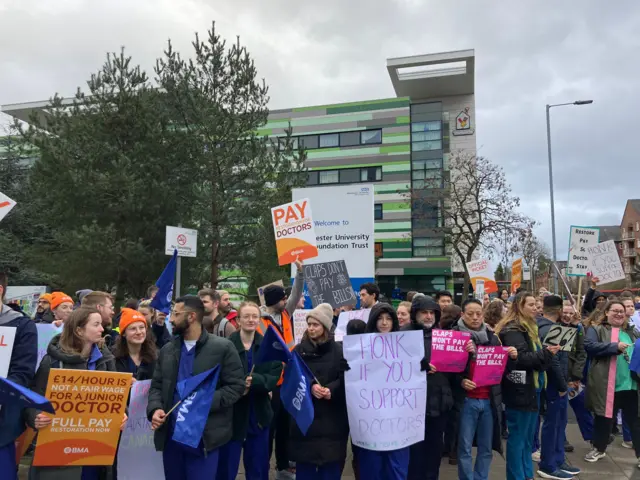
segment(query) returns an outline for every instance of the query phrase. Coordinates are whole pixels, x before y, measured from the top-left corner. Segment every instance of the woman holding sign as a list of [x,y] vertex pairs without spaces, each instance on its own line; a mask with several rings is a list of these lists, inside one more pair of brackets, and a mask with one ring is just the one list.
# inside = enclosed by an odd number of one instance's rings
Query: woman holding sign
[[586,392],[586,407],[595,414],[594,425],[593,450],[586,455],[585,460],[593,463],[606,456],[606,451],[615,416],[612,413],[620,409],[632,435],[634,449],[640,465],[640,423],[638,417],[638,397],[637,374],[631,372],[629,363],[634,352],[634,344],[640,337],[640,333],[626,320],[624,303],[617,301],[612,301],[607,304],[604,310],[587,331],[585,342],[585,349],[590,359]]
[[506,406],[506,413],[509,435],[507,443],[506,474],[507,480],[520,480],[534,478],[533,465],[531,455],[534,436],[538,417],[540,394],[546,385],[546,371],[551,366],[552,358],[561,347],[543,347],[539,337],[536,319],[536,299],[531,293],[522,292],[517,294],[507,314],[496,326],[495,331],[505,347],[515,347],[517,351],[517,360],[507,366],[507,371],[502,382],[503,401]]
[[[52,368],[76,370],[87,370],[116,372],[115,359],[110,351],[103,345],[102,336],[103,331],[101,314],[96,309],[88,307],[80,307],[70,315],[61,334],[53,338],[35,376],[33,390],[41,395],[45,395],[50,372]],[[40,467],[32,466],[29,475],[30,480],[99,480],[109,473],[111,467],[102,466],[54,467]],[[49,428],[52,422],[52,417],[32,409],[26,409],[27,424],[37,430]],[[126,413],[120,426],[120,430],[124,429],[127,419]],[[66,460],[61,458],[61,463]]]
[[269,393],[275,389],[282,371],[282,363],[277,361],[265,362],[257,365],[253,363],[264,337],[256,331],[261,317],[259,308],[254,302],[245,302],[240,305],[237,318],[240,330],[232,334],[229,338],[237,350],[244,369],[245,378],[245,391],[240,400],[233,406],[233,439],[221,448],[216,480],[235,480],[239,469],[242,450],[246,480],[269,480],[269,427],[274,416]]
[[325,303],[319,305],[307,315],[307,328],[300,343],[295,348],[319,383],[314,383],[311,388],[314,411],[314,419],[305,436],[295,422],[291,422],[290,439],[290,452],[292,460],[296,462],[296,480],[337,480],[341,478],[342,470],[345,461],[349,428],[344,387],[344,373],[348,367],[344,358],[341,343],[336,343],[330,333],[333,317],[333,310],[331,305]]

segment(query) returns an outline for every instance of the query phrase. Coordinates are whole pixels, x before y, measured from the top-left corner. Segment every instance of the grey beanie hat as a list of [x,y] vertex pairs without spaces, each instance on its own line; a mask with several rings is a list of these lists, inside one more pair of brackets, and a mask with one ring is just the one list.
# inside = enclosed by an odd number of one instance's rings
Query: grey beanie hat
[[326,303],[322,303],[308,313],[306,319],[313,318],[319,322],[323,325],[327,332],[331,332],[330,331],[333,325],[333,308],[330,304]]

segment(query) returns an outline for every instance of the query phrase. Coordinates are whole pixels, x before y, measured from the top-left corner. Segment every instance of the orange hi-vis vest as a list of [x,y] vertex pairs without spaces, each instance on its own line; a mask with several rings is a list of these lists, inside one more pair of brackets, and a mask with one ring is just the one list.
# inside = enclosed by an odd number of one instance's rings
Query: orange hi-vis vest
[[[264,336],[269,326],[272,325],[274,329],[281,338],[289,350],[292,351],[295,346],[295,340],[293,327],[291,319],[287,311],[283,309],[281,316],[282,327],[277,325],[268,314],[261,314],[261,319],[257,329],[260,334]],[[282,384],[284,375],[284,368],[283,370],[277,384],[279,386]]]

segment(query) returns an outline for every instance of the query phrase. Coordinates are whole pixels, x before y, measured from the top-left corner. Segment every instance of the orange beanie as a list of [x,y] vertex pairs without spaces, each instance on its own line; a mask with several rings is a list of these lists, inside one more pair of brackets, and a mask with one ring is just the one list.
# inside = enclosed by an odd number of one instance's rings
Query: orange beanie
[[53,310],[59,306],[63,303],[70,303],[73,305],[74,303],[72,298],[66,294],[62,292],[54,292],[51,294],[50,305],[51,310]]
[[134,323],[139,322],[143,322],[146,327],[147,323],[145,318],[142,314],[135,310],[130,308],[121,308],[121,315],[119,323],[120,334],[122,335],[128,326]]

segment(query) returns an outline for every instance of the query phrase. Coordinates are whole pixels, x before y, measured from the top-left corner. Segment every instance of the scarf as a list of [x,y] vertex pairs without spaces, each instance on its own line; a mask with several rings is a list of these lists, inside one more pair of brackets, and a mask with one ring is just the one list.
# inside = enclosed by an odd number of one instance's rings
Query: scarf
[[460,331],[470,333],[472,339],[476,345],[485,345],[489,343],[487,328],[485,323],[483,322],[479,330],[472,330],[467,327],[462,318],[460,318],[457,323],[457,325]]
[[[528,322],[521,322],[520,324],[525,330],[530,340],[532,348],[536,352],[537,352],[543,349],[539,336],[537,323],[533,322],[532,324]],[[538,374],[533,374],[536,390],[539,390],[544,387],[547,383],[546,372],[542,371],[539,371]]]

